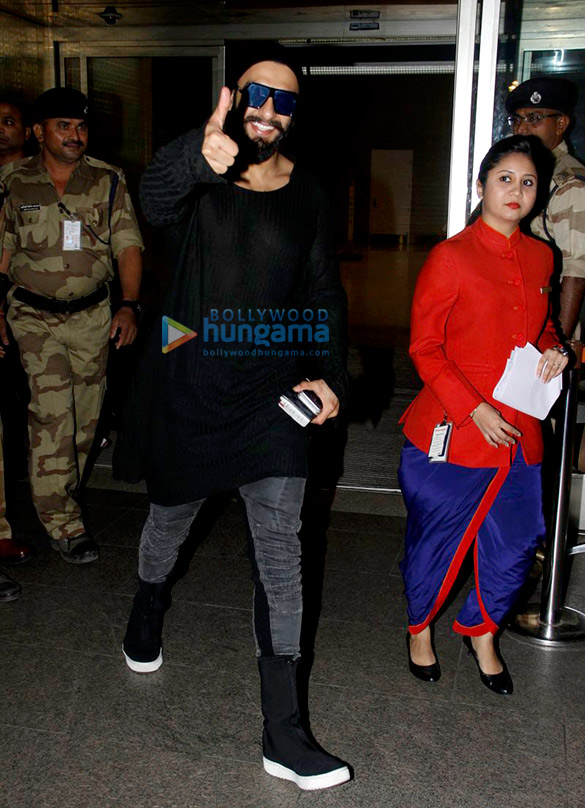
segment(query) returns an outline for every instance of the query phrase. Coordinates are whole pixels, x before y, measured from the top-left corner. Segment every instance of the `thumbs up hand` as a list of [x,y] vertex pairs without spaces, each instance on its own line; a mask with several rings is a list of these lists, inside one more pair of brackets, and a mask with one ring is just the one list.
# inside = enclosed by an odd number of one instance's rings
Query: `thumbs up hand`
[[218,105],[209,119],[205,129],[203,143],[201,151],[206,160],[214,172],[223,175],[234,162],[239,150],[237,144],[223,132],[226,117],[232,102],[232,94],[228,87],[223,87],[220,94]]

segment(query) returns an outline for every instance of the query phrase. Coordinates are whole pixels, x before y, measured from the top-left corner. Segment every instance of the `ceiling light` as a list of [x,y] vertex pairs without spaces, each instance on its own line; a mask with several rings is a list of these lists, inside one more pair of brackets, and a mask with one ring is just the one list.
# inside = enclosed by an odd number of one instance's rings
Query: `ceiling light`
[[115,6],[109,5],[105,7],[104,11],[98,14],[99,17],[102,18],[107,25],[114,25],[123,15],[118,12]]

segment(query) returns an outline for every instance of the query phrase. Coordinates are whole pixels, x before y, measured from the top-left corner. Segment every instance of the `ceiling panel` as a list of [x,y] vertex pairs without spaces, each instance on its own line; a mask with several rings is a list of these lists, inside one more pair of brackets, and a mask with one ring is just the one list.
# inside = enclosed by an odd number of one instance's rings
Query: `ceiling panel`
[[[127,26],[215,24],[226,24],[249,21],[257,22],[314,21],[320,20],[329,22],[349,20],[349,11],[354,8],[366,7],[373,10],[379,10],[382,18],[387,14],[390,6],[393,14],[402,7],[453,5],[454,0],[402,0],[398,3],[373,4],[367,0],[359,0],[347,5],[341,5],[333,0],[257,0],[167,0],[128,0],[114,4],[123,17],[115,26]],[[107,26],[98,14],[104,10],[106,3],[96,3],[89,0],[0,0],[0,10],[42,25],[51,25],[57,27]]]

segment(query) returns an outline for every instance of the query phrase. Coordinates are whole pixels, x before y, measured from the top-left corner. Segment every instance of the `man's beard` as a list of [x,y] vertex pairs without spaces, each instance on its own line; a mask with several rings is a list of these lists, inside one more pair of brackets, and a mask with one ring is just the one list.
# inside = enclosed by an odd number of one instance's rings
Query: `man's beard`
[[245,156],[250,159],[250,164],[260,164],[267,160],[278,151],[279,145],[285,136],[286,132],[278,120],[274,120],[267,122],[260,118],[252,116],[245,118],[243,124],[250,123],[266,123],[274,127],[278,133],[273,140],[268,141],[260,136],[251,138],[243,128],[244,142],[244,148]]
[[[239,151],[234,164],[228,172],[231,176],[238,176],[251,165],[263,163],[278,151],[281,143],[287,132],[278,120],[266,121],[259,117],[251,115],[244,119],[246,108],[238,107],[228,113],[224,127],[224,132],[237,144]],[[268,124],[274,127],[278,132],[277,136],[270,142],[260,137],[250,138],[245,129],[245,124],[250,122]]]

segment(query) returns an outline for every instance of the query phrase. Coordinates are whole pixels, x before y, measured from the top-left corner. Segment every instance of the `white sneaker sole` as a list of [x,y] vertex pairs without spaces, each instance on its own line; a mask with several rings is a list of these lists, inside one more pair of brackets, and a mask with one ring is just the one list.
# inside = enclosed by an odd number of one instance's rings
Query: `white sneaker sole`
[[302,790],[317,790],[332,787],[343,783],[349,781],[351,776],[348,767],[344,766],[326,773],[315,775],[302,776],[290,769],[282,765],[269,760],[263,757],[264,770],[270,775],[293,782]]
[[127,666],[133,671],[139,673],[148,673],[157,671],[163,665],[163,660],[162,647],[156,660],[149,662],[140,662],[130,658],[123,649],[123,651]]

